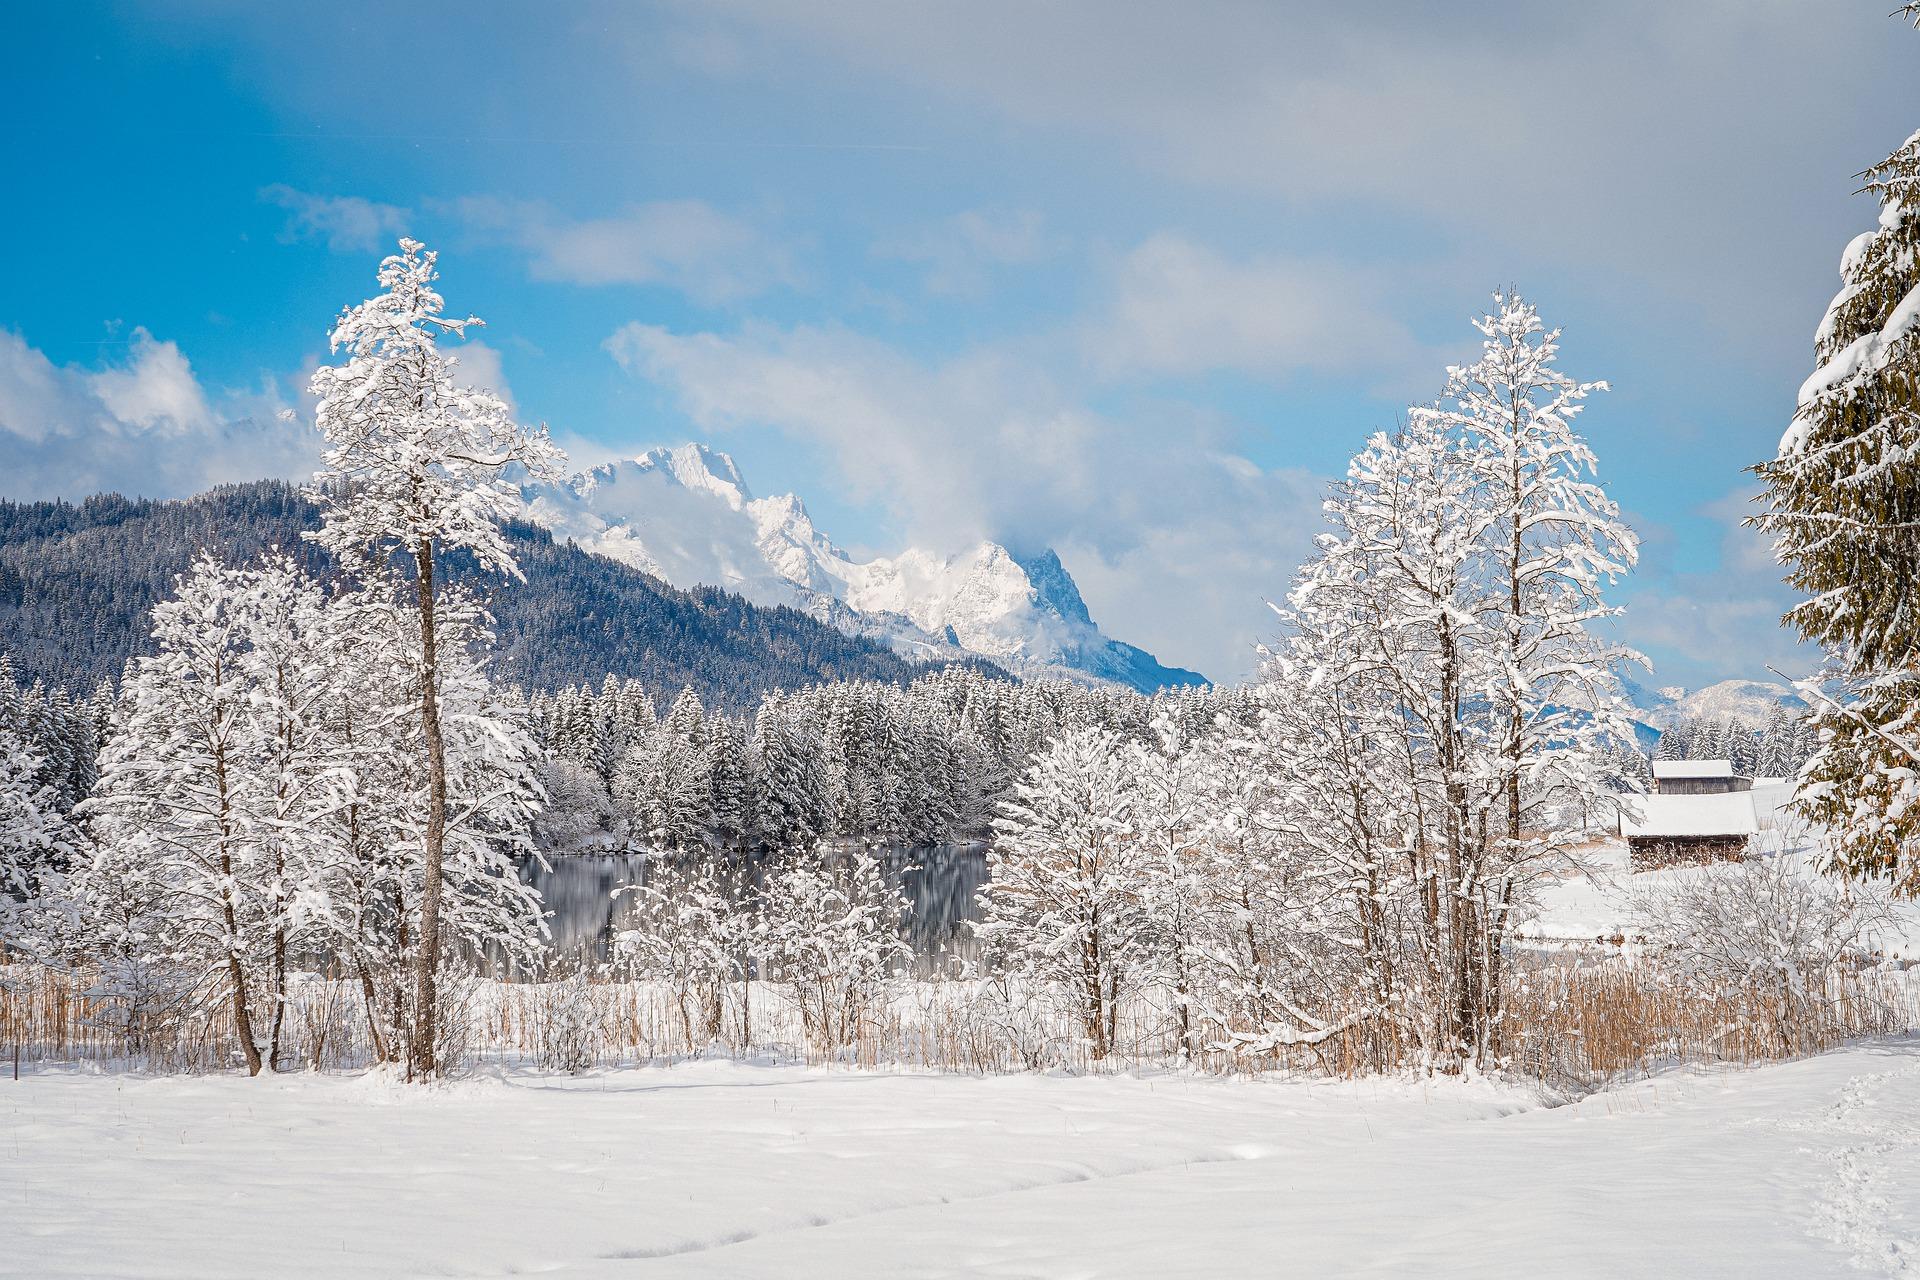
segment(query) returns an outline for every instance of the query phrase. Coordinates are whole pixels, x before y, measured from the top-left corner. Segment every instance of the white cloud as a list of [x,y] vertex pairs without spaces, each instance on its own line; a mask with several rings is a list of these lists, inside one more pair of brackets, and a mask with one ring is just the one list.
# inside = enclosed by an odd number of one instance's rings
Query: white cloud
[[448,344],[444,350],[457,362],[456,382],[460,385],[490,392],[504,400],[517,414],[518,406],[504,370],[500,351],[478,338],[468,338],[455,344]]
[[[532,279],[588,286],[633,285],[670,287],[705,305],[727,304],[802,282],[788,249],[753,224],[699,200],[663,200],[631,205],[610,217],[571,219],[545,203],[474,195],[450,200],[427,200],[428,211],[450,217],[480,242],[505,244],[525,254]],[[262,189],[260,197],[290,211],[282,240],[318,239],[337,252],[387,249],[415,220],[411,210],[354,196],[318,195],[278,184]]]
[[582,285],[657,285],[673,288],[704,304],[726,304],[800,282],[798,273],[786,249],[750,223],[698,200],[668,200],[633,205],[614,216],[580,220],[567,218],[543,203],[467,197],[440,205],[479,236],[508,242],[528,254],[529,272],[535,279]]
[[1283,599],[1321,524],[1321,503],[1327,488],[1326,479],[1298,469],[1263,470],[1241,458],[1217,458],[1221,474],[1204,478],[1203,506],[1183,513],[1183,519],[1142,530],[1137,543],[1114,554],[1069,534],[1057,548],[1107,632],[1173,661],[1174,656],[1216,679],[1234,679],[1249,673],[1257,661],[1255,646],[1273,640],[1278,621],[1266,601]]
[[1108,373],[1189,374],[1228,368],[1272,377],[1301,371],[1391,373],[1397,383],[1417,373],[1428,382],[1437,382],[1447,358],[1422,347],[1395,314],[1390,282],[1381,272],[1354,268],[1329,259],[1307,260],[1268,254],[1236,262],[1181,236],[1163,232],[1126,253],[1112,271],[1112,295],[1103,314],[1087,326],[1083,337],[1089,358]]
[[322,239],[335,252],[376,251],[388,248],[405,232],[412,217],[410,210],[356,196],[326,196],[303,192],[281,183],[262,188],[261,198],[288,210],[289,219],[281,234],[281,240]]
[[1917,100],[1908,47],[1874,12],[1839,14],[1830,5],[1742,0],[1615,0],[1561,5],[1495,0],[1470,6],[1334,5],[1297,0],[1251,5],[1224,0],[1165,5],[1073,0],[1038,5],[1008,0],[949,6],[869,0],[799,6],[776,0],[715,0],[688,21],[726,31],[763,72],[816,56],[822,78],[866,76],[892,85],[927,112],[933,131],[948,123],[971,137],[998,125],[1018,135],[1023,152],[1086,166],[1090,139],[1119,162],[1288,217],[1304,209],[1343,219],[1395,260],[1458,252],[1478,274],[1577,269],[1604,283],[1623,311],[1686,300],[1697,308],[1683,320],[1763,334],[1807,305],[1808,248],[1830,234],[1849,173],[1884,153]]
[[86,384],[111,419],[135,428],[182,435],[206,429],[213,421],[206,398],[187,360],[174,343],[156,341],[145,328],[135,328],[130,338],[128,363],[86,375]]
[[150,497],[186,496],[216,484],[311,473],[318,453],[318,440],[309,427],[278,420],[281,398],[271,383],[258,392],[223,395],[212,402],[177,345],[135,328],[124,359],[93,368],[56,365],[18,333],[0,329],[0,495],[22,499],[77,498],[105,490]]
[[[986,350],[935,365],[925,365],[881,341],[838,328],[749,325],[736,334],[676,334],[657,326],[633,323],[614,334],[607,347],[624,368],[672,390],[693,422],[710,431],[751,424],[772,426],[830,451],[856,496],[880,500],[923,536],[947,546],[1024,523],[1030,515],[1046,509],[1045,495],[1089,496],[1098,429],[1095,420],[1069,403],[1034,366]],[[980,465],[985,457],[1003,460],[991,470]]]
[[1033,211],[1015,212],[968,210],[912,233],[883,239],[873,248],[874,257],[925,264],[924,289],[931,295],[945,297],[973,296],[982,293],[995,269],[1039,263],[1059,252],[1064,244],[1046,231],[1043,216]]
[[630,441],[617,445],[586,437],[566,429],[554,429],[550,435],[554,442],[565,454],[567,459],[566,469],[570,475],[582,473],[600,465],[626,459],[635,456],[649,446],[646,442]]
[[1763,596],[1748,594],[1734,586],[1701,580],[1677,593],[1660,590],[1639,593],[1630,603],[1622,625],[1627,640],[1654,659],[1657,683],[1695,687],[1732,677],[1773,680],[1769,670],[1796,676],[1810,673],[1818,660],[1779,625],[1784,605],[1770,593]]
[[1755,510],[1747,490],[1736,490],[1701,506],[1698,513],[1717,523],[1720,533],[1717,567],[1711,570],[1678,570],[1662,564],[1672,553],[1666,538],[1653,540],[1641,568],[1647,584],[1630,598],[1621,631],[1628,640],[1655,658],[1658,681],[1696,686],[1730,676],[1765,679],[1770,669],[1790,675],[1808,674],[1817,664],[1819,655],[1779,622],[1796,600],[1792,590],[1782,581],[1784,570],[1774,561],[1767,538],[1743,523]]

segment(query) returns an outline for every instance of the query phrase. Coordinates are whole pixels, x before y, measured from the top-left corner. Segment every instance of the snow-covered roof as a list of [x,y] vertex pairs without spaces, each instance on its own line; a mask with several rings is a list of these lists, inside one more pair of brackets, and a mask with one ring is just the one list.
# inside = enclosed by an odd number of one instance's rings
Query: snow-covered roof
[[1734,776],[1731,762],[1725,759],[1705,760],[1656,759],[1652,763],[1653,776],[1657,779],[1671,778],[1676,779],[1726,778]]
[[1762,778],[1756,780],[1750,795],[1759,821],[1776,823],[1790,820],[1784,811],[1794,798],[1796,790],[1796,781],[1790,778]]
[[1747,792],[1699,795],[1650,795],[1633,797],[1632,804],[1639,816],[1622,811],[1621,828],[1623,836],[1654,838],[1677,837],[1747,836],[1757,833],[1758,826],[1752,793]]

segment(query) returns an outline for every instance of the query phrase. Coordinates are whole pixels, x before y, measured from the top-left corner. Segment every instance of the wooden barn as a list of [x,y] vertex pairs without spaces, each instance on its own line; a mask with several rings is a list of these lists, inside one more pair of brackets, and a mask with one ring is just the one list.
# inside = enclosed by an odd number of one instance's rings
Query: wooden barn
[[1653,760],[1652,765],[1654,791],[1662,795],[1713,795],[1751,791],[1754,779],[1734,773],[1731,762],[1724,759],[1706,760]]
[[1669,794],[1664,787],[1655,794],[1633,798],[1630,807],[1638,812],[1621,812],[1621,832],[1628,842],[1630,870],[1638,872],[1685,864],[1744,860],[1750,838],[1759,832],[1757,813],[1750,790]]

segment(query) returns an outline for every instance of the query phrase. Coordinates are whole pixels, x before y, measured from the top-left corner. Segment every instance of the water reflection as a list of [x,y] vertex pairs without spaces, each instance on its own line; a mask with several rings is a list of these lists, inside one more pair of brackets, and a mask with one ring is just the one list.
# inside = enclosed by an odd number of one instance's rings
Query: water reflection
[[[928,968],[950,957],[971,958],[974,944],[965,924],[977,917],[977,893],[988,877],[983,846],[973,845],[883,849],[875,854],[886,877],[901,888],[911,907],[902,931],[917,955]],[[584,948],[601,959],[607,956],[612,937],[631,919],[632,896],[618,892],[624,887],[647,882],[649,857],[643,854],[556,856],[549,869],[528,865],[522,873],[542,895],[549,913],[550,944],[557,952],[573,954]],[[756,868],[765,868],[764,858],[755,860]]]

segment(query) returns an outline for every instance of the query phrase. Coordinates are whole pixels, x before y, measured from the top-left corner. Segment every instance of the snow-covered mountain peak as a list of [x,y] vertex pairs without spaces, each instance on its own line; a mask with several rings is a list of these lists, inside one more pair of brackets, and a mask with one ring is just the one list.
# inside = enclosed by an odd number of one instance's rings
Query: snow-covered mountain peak
[[1045,548],[1038,555],[1015,559],[1032,584],[1039,598],[1066,618],[1091,626],[1092,622],[1089,612],[1076,584],[1051,548]]
[[698,443],[690,443],[671,448],[654,448],[632,459],[635,470],[658,472],[680,486],[695,491],[711,493],[737,511],[753,498],[731,456]]
[[526,495],[533,518],[588,549],[645,569],[678,586],[717,585],[762,603],[795,606],[849,631],[884,638],[901,651],[928,657],[982,655],[1019,672],[1123,683],[1142,689],[1202,682],[1197,674],[1163,666],[1150,655],[1101,634],[1069,573],[1051,548],[1018,558],[993,540],[947,556],[919,548],[866,561],[855,560],[817,529],[801,500],[792,493],[756,499],[730,456],[695,443],[595,468],[565,484],[529,490]]
[[1645,723],[1664,730],[1685,721],[1734,722],[1748,728],[1761,728],[1778,707],[1796,715],[1806,711],[1806,702],[1788,685],[1773,682],[1731,679],[1691,691],[1675,685],[1651,691],[1626,680],[1628,696],[1643,713],[1639,718]]

